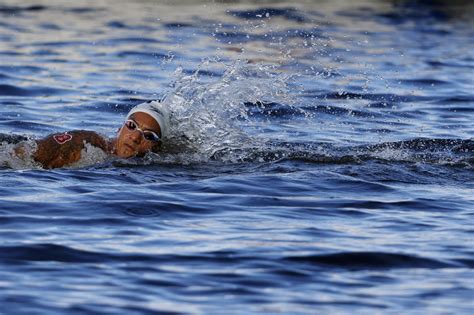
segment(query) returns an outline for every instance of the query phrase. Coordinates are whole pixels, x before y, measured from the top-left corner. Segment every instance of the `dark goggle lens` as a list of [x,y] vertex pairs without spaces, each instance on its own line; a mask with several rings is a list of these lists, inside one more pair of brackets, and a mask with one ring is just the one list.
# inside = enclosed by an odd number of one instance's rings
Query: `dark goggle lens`
[[149,141],[159,141],[160,139],[155,133],[151,132],[149,132],[145,131],[143,134],[145,139]]
[[133,130],[138,130],[142,133],[144,138],[149,141],[159,141],[160,139],[160,138],[155,132],[151,131],[144,131],[138,128],[138,125],[132,120],[128,120],[125,122],[125,126],[130,130],[135,131]]
[[137,126],[133,121],[130,120],[126,122],[126,127],[130,130],[134,130],[138,127]]

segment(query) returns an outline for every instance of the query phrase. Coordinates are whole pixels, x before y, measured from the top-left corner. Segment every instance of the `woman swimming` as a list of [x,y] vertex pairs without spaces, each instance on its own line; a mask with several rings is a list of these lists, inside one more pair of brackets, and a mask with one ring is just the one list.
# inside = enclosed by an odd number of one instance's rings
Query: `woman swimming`
[[[67,132],[59,134],[52,134],[41,140],[36,140],[36,149],[31,156],[35,161],[41,164],[43,168],[55,168],[68,166],[80,160],[82,152],[87,143],[102,150],[108,154],[114,155],[123,158],[129,158],[143,155],[148,152],[155,152],[160,148],[162,141],[169,133],[169,112],[161,102],[157,101],[151,101],[135,106],[127,115],[125,122],[119,130],[116,138],[109,139],[105,138],[93,131],[79,130]],[[27,152],[24,141],[15,146],[14,153],[21,158],[26,158]]]

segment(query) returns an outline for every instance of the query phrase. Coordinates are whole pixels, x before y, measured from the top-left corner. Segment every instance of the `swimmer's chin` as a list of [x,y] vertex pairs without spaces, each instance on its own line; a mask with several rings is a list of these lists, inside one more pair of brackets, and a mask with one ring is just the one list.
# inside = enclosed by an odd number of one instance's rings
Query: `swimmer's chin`
[[[137,152],[133,151],[130,151],[126,150],[128,151],[118,153],[118,151],[116,154],[118,157],[126,159],[135,157],[137,156]],[[128,153],[129,152],[131,153]]]
[[132,158],[138,155],[135,149],[128,145],[124,145],[124,147],[120,149],[118,149],[114,152],[116,156],[126,159],[128,158]]

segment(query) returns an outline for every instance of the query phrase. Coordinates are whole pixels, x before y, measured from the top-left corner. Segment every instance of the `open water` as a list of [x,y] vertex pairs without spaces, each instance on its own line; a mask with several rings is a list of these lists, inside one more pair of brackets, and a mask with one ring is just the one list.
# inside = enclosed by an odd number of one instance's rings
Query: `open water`
[[[168,1],[5,1],[0,2],[0,314],[473,314],[474,305],[474,41],[474,7],[470,1]],[[113,159],[90,147],[76,166],[45,171],[32,162],[15,159],[11,153],[15,142],[26,141],[60,131],[88,129],[113,137],[128,110],[139,102],[163,97],[173,111],[173,133],[162,153],[131,160]]]

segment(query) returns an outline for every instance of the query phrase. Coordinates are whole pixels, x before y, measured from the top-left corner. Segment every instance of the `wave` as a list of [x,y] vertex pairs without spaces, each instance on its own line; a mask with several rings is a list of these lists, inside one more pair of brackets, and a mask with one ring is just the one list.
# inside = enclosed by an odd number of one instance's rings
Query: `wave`
[[374,160],[390,162],[417,163],[424,163],[440,165],[448,165],[474,167],[474,140],[452,139],[433,139],[419,138],[411,140],[352,146],[339,146],[328,143],[297,143],[272,141],[258,147],[251,147],[235,149],[231,148],[224,148],[213,153],[210,159],[225,162],[265,162],[300,161],[319,164],[344,164],[361,163]]
[[57,95],[71,93],[71,90],[57,88],[45,87],[36,86],[34,87],[20,87],[12,85],[4,84],[0,84],[0,96],[36,96],[53,95]]
[[[157,254],[127,253],[96,252],[78,249],[67,246],[48,243],[40,244],[9,246],[0,246],[0,262],[14,264],[22,262],[53,261],[67,263],[139,262],[156,263],[164,263],[168,262],[179,263],[211,263],[216,265],[234,263],[250,263],[259,258],[251,255],[230,251],[224,251],[204,252],[192,254]],[[300,264],[308,266],[315,266],[340,268],[352,270],[370,269],[394,269],[417,268],[433,269],[446,268],[474,268],[474,261],[470,259],[458,259],[444,260],[421,257],[414,255],[397,253],[375,252],[339,252],[335,253],[294,256],[273,257],[274,262],[285,265],[292,264]]]
[[284,258],[285,261],[305,264],[309,265],[326,266],[331,266],[341,268],[354,270],[367,269],[423,268],[433,269],[444,268],[466,267],[471,268],[471,264],[456,260],[445,261],[434,259],[420,257],[413,255],[395,253],[373,252],[343,252],[341,253],[319,255],[293,256]]
[[0,5],[0,13],[2,14],[6,14],[10,15],[17,14],[25,12],[38,11],[42,11],[47,9],[47,7],[42,5],[32,5],[20,7],[21,6],[14,6]]
[[23,141],[27,141],[28,139],[28,137],[20,135],[6,134],[0,134],[0,143],[7,144],[15,144],[19,143]]

